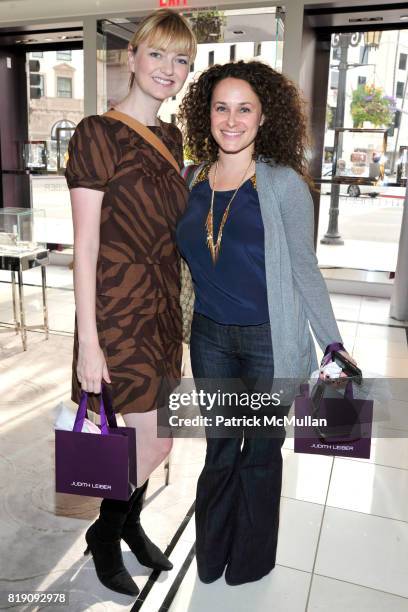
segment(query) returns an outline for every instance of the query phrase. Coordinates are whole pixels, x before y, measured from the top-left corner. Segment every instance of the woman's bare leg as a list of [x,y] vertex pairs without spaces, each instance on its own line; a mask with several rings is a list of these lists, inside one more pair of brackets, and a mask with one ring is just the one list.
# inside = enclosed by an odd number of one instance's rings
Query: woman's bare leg
[[122,415],[125,423],[127,427],[132,427],[136,429],[136,446],[137,468],[137,487],[141,487],[155,469],[161,464],[171,451],[173,440],[170,438],[157,438],[157,409],[152,411],[140,413],[129,413]]

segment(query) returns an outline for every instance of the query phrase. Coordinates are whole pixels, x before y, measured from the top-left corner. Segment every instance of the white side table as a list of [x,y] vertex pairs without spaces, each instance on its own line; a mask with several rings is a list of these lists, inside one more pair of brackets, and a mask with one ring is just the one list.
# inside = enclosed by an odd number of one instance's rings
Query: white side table
[[[27,329],[40,329],[44,330],[46,340],[49,336],[48,309],[46,291],[46,267],[49,262],[48,250],[43,249],[26,253],[16,254],[0,250],[0,269],[11,271],[12,290],[14,325],[16,333],[20,332],[24,351],[27,350]],[[26,325],[24,292],[23,283],[23,271],[41,266],[42,286],[43,315],[44,325]],[[18,279],[18,308],[17,310],[16,287],[16,272]]]

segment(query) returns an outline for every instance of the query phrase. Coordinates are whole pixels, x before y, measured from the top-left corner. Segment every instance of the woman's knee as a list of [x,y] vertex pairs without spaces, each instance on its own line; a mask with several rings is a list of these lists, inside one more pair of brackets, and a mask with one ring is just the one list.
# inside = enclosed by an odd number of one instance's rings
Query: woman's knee
[[138,454],[139,460],[144,461],[142,460],[146,459],[153,462],[158,465],[168,456],[172,448],[173,442],[171,438],[157,438],[156,440],[148,442],[150,444],[144,444],[141,440],[138,446],[137,443],[138,450]]

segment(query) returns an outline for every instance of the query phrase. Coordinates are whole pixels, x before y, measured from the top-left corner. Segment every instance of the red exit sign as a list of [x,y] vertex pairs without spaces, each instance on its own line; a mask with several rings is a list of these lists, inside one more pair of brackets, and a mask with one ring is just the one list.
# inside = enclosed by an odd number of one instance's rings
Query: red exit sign
[[187,1],[189,0],[159,0],[159,6],[162,7],[172,7],[187,6]]

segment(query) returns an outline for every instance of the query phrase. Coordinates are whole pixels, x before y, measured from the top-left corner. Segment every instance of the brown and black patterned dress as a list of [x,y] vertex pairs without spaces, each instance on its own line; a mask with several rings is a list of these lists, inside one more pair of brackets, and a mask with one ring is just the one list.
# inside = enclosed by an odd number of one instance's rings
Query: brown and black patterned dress
[[[182,328],[179,301],[180,284],[179,275],[179,257],[175,244],[175,227],[186,206],[187,191],[184,181],[171,164],[133,130],[118,120],[102,116],[90,116],[80,122],[70,142],[66,177],[69,188],[83,187],[104,192],[101,215],[100,242],[96,280],[96,313],[99,342],[105,354],[112,383],[108,388],[115,411],[120,413],[145,412],[162,406],[166,391],[180,376],[182,349]],[[160,128],[151,128],[165,143],[182,166],[182,146],[181,135],[177,127],[162,122]],[[79,403],[80,385],[76,375],[78,348],[78,337],[75,329],[72,389],[72,399]],[[90,409],[99,412],[99,396],[91,396]]]

